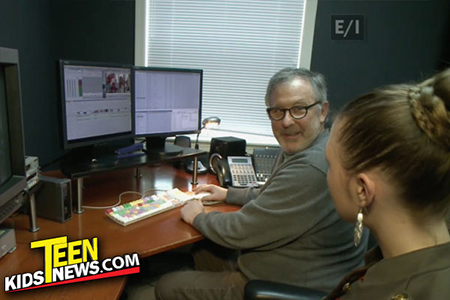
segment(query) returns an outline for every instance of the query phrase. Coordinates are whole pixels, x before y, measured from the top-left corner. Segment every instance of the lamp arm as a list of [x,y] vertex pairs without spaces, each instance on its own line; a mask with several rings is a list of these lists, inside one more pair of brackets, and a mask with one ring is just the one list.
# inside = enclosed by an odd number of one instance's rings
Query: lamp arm
[[195,144],[195,149],[197,150],[199,149],[199,145],[198,142],[199,136],[203,128],[204,130],[205,126],[202,126],[197,134]]
[[[198,184],[197,180],[198,166],[198,156],[194,156],[193,167],[193,177],[191,183],[194,186]],[[198,150],[199,148],[198,140],[202,129],[206,127],[203,125],[197,134],[195,144],[195,149]]]

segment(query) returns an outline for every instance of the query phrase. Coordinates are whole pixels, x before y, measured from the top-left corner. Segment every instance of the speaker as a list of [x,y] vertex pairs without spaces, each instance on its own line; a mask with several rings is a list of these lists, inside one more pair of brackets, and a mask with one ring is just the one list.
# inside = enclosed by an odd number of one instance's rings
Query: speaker
[[16,248],[16,242],[14,229],[4,228],[0,228],[0,258],[2,257],[7,253],[12,253]]
[[226,159],[229,156],[244,156],[246,152],[246,140],[234,137],[220,137],[218,138],[212,138],[210,146],[210,156],[215,153],[220,154],[222,158]]
[[36,209],[36,213],[38,216],[61,222],[66,222],[72,218],[72,198],[71,183],[70,179],[62,179],[44,176],[40,176],[38,181],[43,182],[42,187],[35,193]]

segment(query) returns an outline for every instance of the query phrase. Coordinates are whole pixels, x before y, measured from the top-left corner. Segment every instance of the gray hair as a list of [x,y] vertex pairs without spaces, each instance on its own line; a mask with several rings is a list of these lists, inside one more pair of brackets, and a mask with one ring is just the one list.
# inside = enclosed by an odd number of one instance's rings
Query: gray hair
[[327,102],[327,88],[325,79],[323,75],[319,73],[313,72],[307,69],[303,68],[292,68],[288,67],[281,70],[274,74],[270,80],[267,87],[265,98],[265,102],[267,107],[271,106],[269,100],[271,94],[275,88],[284,83],[293,81],[294,79],[299,78],[306,80],[311,84],[315,96],[315,100],[320,102],[320,104]]

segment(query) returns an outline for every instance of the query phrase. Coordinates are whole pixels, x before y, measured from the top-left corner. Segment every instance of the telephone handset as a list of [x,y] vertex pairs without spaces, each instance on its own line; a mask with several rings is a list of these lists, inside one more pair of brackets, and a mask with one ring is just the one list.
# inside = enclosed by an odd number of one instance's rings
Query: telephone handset
[[213,153],[210,158],[210,166],[214,173],[216,173],[218,178],[219,184],[223,187],[233,186],[234,187],[249,187],[258,185],[256,177],[251,158],[244,156],[228,156],[227,160],[223,159],[221,155],[217,153]]
[[221,155],[217,153],[213,153],[210,157],[209,162],[210,168],[212,172],[216,174],[219,182],[219,185],[223,187],[227,187],[232,184],[231,183],[231,176],[230,171],[228,165]]

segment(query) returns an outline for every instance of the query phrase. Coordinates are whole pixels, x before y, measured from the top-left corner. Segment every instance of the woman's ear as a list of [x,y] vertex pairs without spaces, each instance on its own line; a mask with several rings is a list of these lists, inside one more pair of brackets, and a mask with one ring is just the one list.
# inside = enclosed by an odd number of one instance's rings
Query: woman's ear
[[357,197],[358,195],[359,206],[365,208],[371,205],[373,200],[375,196],[375,184],[373,180],[365,173],[361,173],[357,175]]

